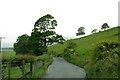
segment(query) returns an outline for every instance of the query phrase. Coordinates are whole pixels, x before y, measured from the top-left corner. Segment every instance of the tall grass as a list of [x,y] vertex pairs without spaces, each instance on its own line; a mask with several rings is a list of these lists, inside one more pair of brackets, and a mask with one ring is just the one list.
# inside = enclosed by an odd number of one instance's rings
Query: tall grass
[[11,50],[6,50],[2,51],[1,55],[2,53],[2,60],[8,60],[6,61],[13,60],[14,59],[16,55],[15,51]]

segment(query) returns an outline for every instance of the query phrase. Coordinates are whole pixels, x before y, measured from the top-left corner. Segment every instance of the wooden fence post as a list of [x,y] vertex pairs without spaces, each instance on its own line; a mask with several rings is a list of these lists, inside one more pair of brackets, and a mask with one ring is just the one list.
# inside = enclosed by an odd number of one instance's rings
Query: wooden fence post
[[33,68],[33,63],[34,62],[30,61],[30,73],[32,76]]
[[10,80],[10,70],[11,64],[10,66],[11,62],[8,62],[8,80]]
[[25,61],[23,59],[22,64],[22,74],[23,78],[22,76],[23,80],[25,76],[24,68],[25,66]]

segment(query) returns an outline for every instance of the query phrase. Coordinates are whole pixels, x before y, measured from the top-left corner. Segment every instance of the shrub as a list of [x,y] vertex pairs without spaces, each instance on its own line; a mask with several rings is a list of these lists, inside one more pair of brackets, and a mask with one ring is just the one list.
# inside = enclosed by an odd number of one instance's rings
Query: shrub
[[110,78],[108,77],[113,78],[118,78],[118,57],[119,53],[118,51],[118,47],[120,44],[117,42],[110,42],[112,43],[104,42],[100,42],[102,43],[98,43],[95,48],[93,54],[91,58],[91,61],[90,66],[87,73],[87,77],[89,78],[93,77],[91,78]]

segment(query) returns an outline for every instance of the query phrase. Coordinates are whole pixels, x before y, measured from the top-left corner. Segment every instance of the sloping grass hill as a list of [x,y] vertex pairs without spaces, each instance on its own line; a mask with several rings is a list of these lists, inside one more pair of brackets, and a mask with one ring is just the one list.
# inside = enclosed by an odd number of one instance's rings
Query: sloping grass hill
[[88,64],[91,58],[91,54],[92,55],[96,44],[98,44],[100,42],[118,42],[118,36],[120,36],[120,27],[113,27],[115,28],[111,28],[107,30],[95,33],[81,38],[74,39],[67,41],[64,42],[64,44],[56,44],[49,47],[48,51],[54,55],[58,56],[62,56],[66,53],[64,53],[65,49],[70,41],[76,44],[76,47],[74,48],[75,52],[75,54],[70,56],[70,57],[69,59],[65,59],[68,61],[72,63],[81,67],[85,67],[86,65],[87,64]]

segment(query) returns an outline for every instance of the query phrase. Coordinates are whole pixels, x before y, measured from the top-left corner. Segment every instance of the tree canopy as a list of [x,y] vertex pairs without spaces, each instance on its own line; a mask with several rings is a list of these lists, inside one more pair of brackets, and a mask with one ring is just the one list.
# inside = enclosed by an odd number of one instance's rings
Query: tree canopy
[[76,36],[83,35],[85,34],[85,28],[84,27],[80,27],[79,29],[78,27],[78,33],[77,31]]
[[35,22],[33,31],[32,31],[30,39],[30,42],[32,42],[31,45],[31,49],[33,49],[33,53],[38,54],[36,55],[42,54],[47,52],[47,46],[52,44],[55,43],[60,43],[64,42],[64,40],[62,36],[57,34],[56,33],[54,30],[57,25],[57,22],[52,15],[48,14],[40,18]]
[[29,36],[26,34],[24,34],[18,37],[16,42],[14,44],[14,49],[17,54],[19,53],[24,54],[25,53],[29,53],[28,43],[29,39]]
[[111,27],[106,23],[105,23],[101,26],[101,30],[105,30]]

